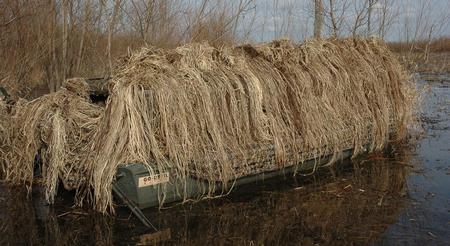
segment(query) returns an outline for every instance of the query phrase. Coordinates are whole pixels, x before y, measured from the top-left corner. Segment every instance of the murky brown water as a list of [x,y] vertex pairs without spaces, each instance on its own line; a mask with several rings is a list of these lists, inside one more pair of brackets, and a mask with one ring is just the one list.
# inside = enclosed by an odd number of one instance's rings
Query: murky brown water
[[59,245],[112,244],[151,244],[156,242],[161,244],[226,245],[364,245],[370,244],[377,245],[450,245],[450,109],[450,82],[432,83],[430,95],[426,97],[422,115],[426,136],[418,142],[417,146],[398,149],[392,152],[370,156],[363,160],[340,164],[338,168],[321,171],[319,175],[275,180],[259,185],[257,189],[252,186],[246,186],[226,198],[198,202],[161,210],[151,209],[144,212],[159,231],[151,230],[145,227],[124,207],[118,208],[116,216],[104,216],[88,211],[70,208],[72,194],[68,193],[60,195],[54,206],[46,206],[38,188],[27,198],[24,191],[10,190],[0,186],[0,245],[33,244]]

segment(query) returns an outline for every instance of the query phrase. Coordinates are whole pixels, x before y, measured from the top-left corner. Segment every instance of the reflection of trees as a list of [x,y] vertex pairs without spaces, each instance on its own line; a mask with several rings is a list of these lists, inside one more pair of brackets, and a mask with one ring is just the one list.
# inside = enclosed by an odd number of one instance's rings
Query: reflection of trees
[[[402,154],[392,159],[381,157],[372,157],[372,161],[359,162],[351,171],[338,171],[334,178],[330,174],[313,177],[314,182],[304,182],[304,176],[295,180],[270,183],[262,190],[253,191],[245,195],[241,193],[229,198],[196,203],[165,210],[146,213],[150,219],[162,231],[150,234],[135,218],[128,222],[129,214],[128,210],[118,210],[118,217],[115,221],[110,217],[78,210],[67,211],[67,205],[61,206],[62,201],[56,201],[56,205],[50,207],[43,205],[35,195],[32,203],[26,196],[26,192],[20,191],[0,190],[0,204],[5,206],[0,212],[0,245],[32,244],[65,245],[79,245],[90,244],[109,245],[115,243],[125,243],[138,242],[144,239],[148,242],[161,241],[171,244],[252,244],[256,245],[289,244],[367,244],[374,241],[389,225],[395,222],[404,204],[408,171],[406,155]],[[293,183],[300,184],[301,188],[291,188]],[[283,191],[279,186],[289,187]]]
[[112,244],[112,220],[110,218],[96,214],[92,214],[72,212],[56,212],[57,206],[46,206],[43,196],[40,197],[35,194],[31,197],[27,198],[27,194],[26,190],[8,189],[0,187],[0,203],[3,207],[0,211],[0,245],[80,245],[91,244],[108,245]]
[[35,219],[33,205],[28,200],[26,194],[26,190],[22,189],[8,190],[0,188],[0,204],[2,204],[2,208],[0,211],[0,245],[32,245],[39,241],[38,236],[38,232]]
[[406,190],[407,166],[400,164],[394,158],[387,161],[372,161],[356,166],[352,172],[317,184],[310,184],[300,189],[291,189],[285,192],[271,192],[260,195],[250,201],[228,203],[217,205],[199,205],[182,215],[169,210],[159,215],[160,221],[159,228],[171,228],[172,238],[176,243],[199,244],[210,241],[214,244],[248,244],[252,242],[256,245],[291,244],[307,243],[320,244],[366,244],[375,240],[385,230],[387,226],[395,222],[404,204],[404,197]]

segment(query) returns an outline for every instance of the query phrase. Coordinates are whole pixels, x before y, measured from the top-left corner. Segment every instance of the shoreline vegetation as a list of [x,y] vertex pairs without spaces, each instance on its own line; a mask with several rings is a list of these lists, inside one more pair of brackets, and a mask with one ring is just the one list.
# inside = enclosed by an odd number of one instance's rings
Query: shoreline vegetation
[[[397,55],[401,63],[412,73],[423,73],[430,74],[430,80],[439,79],[439,75],[442,74],[450,73],[450,38],[443,37],[431,42],[425,41],[421,41],[412,43],[400,42],[388,42],[386,43],[388,47],[393,53]],[[8,93],[8,97],[12,97],[16,99],[20,97],[30,100],[37,98],[51,92],[44,81],[31,79],[32,82],[19,85],[4,78],[0,83],[0,87],[4,88],[5,92]],[[110,75],[100,76],[96,73],[83,78],[100,81],[98,86],[104,86],[101,81],[110,79]],[[120,56],[116,62],[117,67],[126,57],[126,56]],[[107,88],[102,88],[103,93]]]
[[[211,0],[40,0],[33,1],[15,0],[5,0],[0,5],[0,58],[0,87],[4,87],[12,97],[31,99],[59,90],[66,79],[76,77],[89,78],[110,77],[115,67],[120,65],[122,59],[141,47],[174,48],[185,44],[207,42],[212,46],[218,48],[222,46],[244,43],[254,44],[277,39],[287,38],[291,40],[304,41],[314,38],[342,38],[351,37],[366,38],[374,36],[386,40],[399,40],[388,44],[391,50],[407,57],[405,63],[408,68],[415,68],[415,63],[429,62],[429,57],[437,53],[450,53],[450,38],[447,32],[450,21],[450,3],[442,5],[436,0],[423,1],[395,0],[363,0],[359,1],[337,0],[288,1],[272,0],[239,0],[235,1]],[[405,9],[413,9],[406,17]]]
[[391,42],[387,43],[390,50],[397,54],[404,66],[413,73],[418,73],[429,74],[428,78],[434,81],[433,76],[435,74],[434,78],[438,79],[440,74],[450,73],[450,38],[446,37],[442,37],[435,40],[427,41],[420,41],[412,43],[400,42]]

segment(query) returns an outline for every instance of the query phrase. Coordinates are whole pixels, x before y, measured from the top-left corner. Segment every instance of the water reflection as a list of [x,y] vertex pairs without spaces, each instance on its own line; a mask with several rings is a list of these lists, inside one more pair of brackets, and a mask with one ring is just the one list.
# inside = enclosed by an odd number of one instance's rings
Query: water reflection
[[2,209],[0,211],[0,230],[1,234],[0,241],[0,245],[15,245],[20,243],[29,245],[39,240],[35,215],[32,202],[31,204],[23,194],[25,190],[7,190],[1,189],[0,201]]
[[61,212],[71,208],[61,198],[56,206],[47,206],[42,195],[38,189],[27,197],[27,190],[20,188],[8,189],[4,187],[0,187],[0,204],[2,208],[0,211],[0,245],[84,245],[87,243],[92,244],[94,241],[101,245],[108,245],[112,244],[112,227],[114,224],[111,217],[103,216],[93,213],[89,214],[81,211],[71,210],[70,214]]
[[4,209],[0,211],[1,229],[0,245],[30,244],[63,245],[96,244],[100,245],[138,243],[146,245],[155,243],[200,245],[209,244],[256,244],[303,244],[307,245],[320,244],[366,244],[374,241],[388,226],[396,221],[401,210],[406,204],[407,189],[406,184],[409,168],[405,159],[408,155],[402,153],[394,157],[372,156],[370,161],[358,161],[351,165],[339,165],[347,167],[324,172],[316,176],[292,178],[267,182],[256,190],[251,186],[245,187],[234,193],[231,197],[188,204],[162,210],[149,210],[144,212],[160,231],[154,232],[144,227],[124,208],[118,208],[116,217],[104,216],[78,209],[67,209],[70,202],[70,196],[61,196],[54,206],[46,206],[39,197],[39,192],[33,193],[31,202],[26,197],[25,192],[0,188],[0,204]]
[[199,205],[189,210],[176,213],[172,211],[165,211],[153,220],[158,221],[160,228],[170,228],[172,232],[171,242],[178,244],[203,244],[207,242],[220,245],[225,244],[285,245],[290,244],[320,245],[341,243],[346,244],[366,244],[376,239],[385,229],[388,225],[394,223],[405,204],[407,169],[404,165],[396,165],[378,162],[365,164],[355,168],[353,173],[342,173],[333,178],[318,180],[310,184],[301,184],[296,188],[290,189],[283,192],[265,191],[259,192],[256,197],[240,201],[240,197],[218,202],[212,202]]

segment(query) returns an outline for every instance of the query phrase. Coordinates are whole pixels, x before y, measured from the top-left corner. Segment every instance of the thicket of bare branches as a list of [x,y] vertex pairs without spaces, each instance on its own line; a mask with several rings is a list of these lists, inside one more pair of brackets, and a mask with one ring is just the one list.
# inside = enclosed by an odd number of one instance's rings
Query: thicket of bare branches
[[183,1],[177,0],[39,0],[32,1],[19,0],[5,0],[0,2],[0,57],[0,86],[6,87],[14,94],[26,96],[35,85],[45,85],[41,90],[55,91],[59,89],[63,80],[75,76],[100,77],[109,75],[115,63],[116,58],[142,45],[151,45],[163,47],[172,47],[186,42],[207,40],[216,45],[233,42],[240,16],[253,6],[253,0],[239,0],[231,4],[224,0]]
[[[419,49],[424,52],[429,52],[431,43],[435,38],[444,35],[450,21],[450,15],[447,10],[436,14],[431,7],[436,4],[436,0],[424,0],[415,5],[406,0],[310,0],[306,1],[278,0],[121,0],[1,0],[0,8],[0,86],[6,87],[13,95],[32,97],[47,91],[55,91],[59,89],[63,80],[72,77],[99,77],[108,76],[117,62],[117,58],[143,45],[170,47],[193,41],[200,42],[206,40],[214,46],[242,41],[267,40],[275,38],[286,37],[301,39],[312,37],[314,32],[327,36],[343,37],[352,35],[363,36],[378,36],[384,39],[394,32],[405,45],[398,46],[411,51]],[[315,15],[315,4],[321,4],[320,11]],[[318,20],[314,29],[314,19]],[[416,45],[418,40],[424,45]],[[410,15],[411,8],[415,13]]]

